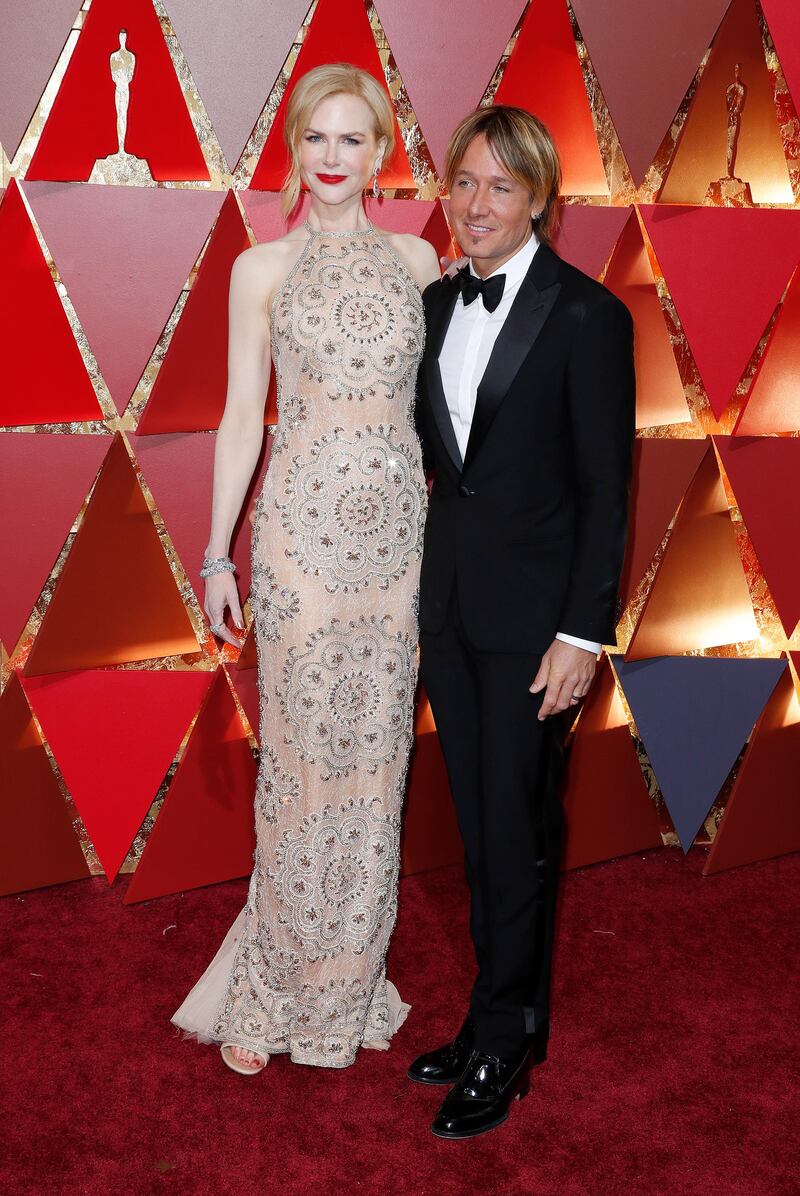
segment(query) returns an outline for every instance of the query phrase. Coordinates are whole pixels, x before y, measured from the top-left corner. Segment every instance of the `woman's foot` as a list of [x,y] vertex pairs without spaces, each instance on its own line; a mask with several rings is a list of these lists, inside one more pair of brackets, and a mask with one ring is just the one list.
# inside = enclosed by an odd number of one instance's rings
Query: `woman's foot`
[[221,1048],[222,1057],[227,1066],[241,1074],[254,1074],[262,1070],[266,1065],[269,1057],[232,1043],[222,1043]]
[[263,1056],[255,1052],[238,1046],[231,1047],[231,1055],[240,1063],[252,1067],[257,1070],[265,1066],[265,1060]]

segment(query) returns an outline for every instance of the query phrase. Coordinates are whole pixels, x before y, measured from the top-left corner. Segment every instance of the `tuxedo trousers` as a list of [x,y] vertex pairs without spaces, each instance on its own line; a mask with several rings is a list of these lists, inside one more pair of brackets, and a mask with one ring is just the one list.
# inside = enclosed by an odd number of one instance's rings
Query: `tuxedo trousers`
[[465,851],[465,869],[471,897],[470,927],[478,969],[470,1000],[478,1050],[495,1055],[510,1055],[522,1048],[533,1031],[549,1032],[550,980],[563,818],[559,792],[565,724],[560,714],[541,721],[537,718],[544,694],[528,692],[542,660],[536,653],[482,651],[469,640],[460,617],[457,588],[454,584],[442,631],[420,634],[420,672],[438,730]]

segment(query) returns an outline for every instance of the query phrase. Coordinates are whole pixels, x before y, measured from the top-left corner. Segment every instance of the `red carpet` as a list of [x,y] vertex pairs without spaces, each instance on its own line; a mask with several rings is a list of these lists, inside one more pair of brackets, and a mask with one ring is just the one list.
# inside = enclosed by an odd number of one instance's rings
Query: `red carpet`
[[414,1008],[388,1053],[365,1051],[351,1070],[321,1071],[274,1058],[259,1077],[239,1077],[224,1067],[216,1049],[180,1039],[168,1019],[212,955],[246,897],[244,880],[122,908],[128,877],[113,886],[95,878],[0,900],[2,944],[4,1151],[0,1191],[18,1196],[104,1196],[178,1193],[193,1196],[354,1193],[405,1196],[605,1196],[609,1194],[776,1196],[797,1191],[800,1151],[795,1125],[800,1096],[797,1044],[800,854],[744,868],[708,880],[699,876],[705,854],[696,848],[685,862],[677,851],[654,852],[564,876],[550,1061],[536,1072],[531,1092],[499,1130],[468,1143],[435,1140],[427,1130],[442,1091],[413,1086],[403,1074],[414,1053],[440,1043],[461,1019],[471,975],[464,886],[458,869],[439,870],[402,881],[400,922],[390,957],[391,974]]

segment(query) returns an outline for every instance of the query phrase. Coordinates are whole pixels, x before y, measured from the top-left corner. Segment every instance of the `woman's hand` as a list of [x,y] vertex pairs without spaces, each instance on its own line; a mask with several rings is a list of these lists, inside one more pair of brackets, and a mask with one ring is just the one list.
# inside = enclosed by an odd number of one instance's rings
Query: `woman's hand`
[[452,259],[446,255],[439,258],[440,265],[444,274],[452,279],[459,269],[466,265],[469,261],[469,257],[463,256],[456,260]]
[[204,609],[214,634],[238,649],[242,647],[242,639],[235,636],[229,631],[224,622],[225,611],[229,608],[234,622],[239,629],[243,630],[244,626],[237,588],[233,573],[226,571],[210,576],[206,581]]

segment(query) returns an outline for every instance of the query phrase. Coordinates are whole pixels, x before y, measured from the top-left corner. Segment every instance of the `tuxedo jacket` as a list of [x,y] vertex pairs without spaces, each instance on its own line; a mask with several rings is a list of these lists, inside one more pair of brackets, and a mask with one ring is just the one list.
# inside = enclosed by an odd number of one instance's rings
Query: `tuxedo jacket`
[[426,347],[420,368],[415,417],[426,466],[435,470],[426,525],[419,594],[420,631],[441,631],[455,583],[465,632],[478,650],[545,652],[558,632],[602,643],[615,643],[619,580],[624,554],[635,413],[632,319],[625,305],[606,289],[540,243],[497,338],[479,388],[463,462],[444,395],[438,358],[460,290],[448,277],[425,289]]

